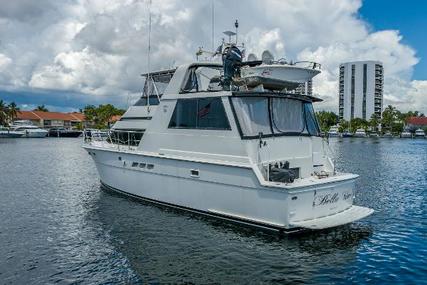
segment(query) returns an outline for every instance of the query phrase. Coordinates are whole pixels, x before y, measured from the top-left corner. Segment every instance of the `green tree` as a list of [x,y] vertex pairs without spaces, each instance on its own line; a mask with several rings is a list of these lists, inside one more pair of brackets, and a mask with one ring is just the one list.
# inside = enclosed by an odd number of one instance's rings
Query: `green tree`
[[343,133],[344,132],[349,129],[349,122],[343,119],[341,121],[340,119],[339,126],[339,132]]
[[318,111],[320,112],[316,112],[316,114],[320,127],[323,132],[327,132],[331,126],[336,125],[338,121],[338,117],[334,112],[322,111]]
[[365,120],[361,118],[353,118],[350,122],[350,130],[353,134],[357,129],[364,129],[366,131],[369,125],[369,123]]
[[13,121],[17,116],[17,114],[20,110],[19,106],[18,108],[15,102],[11,102],[8,106],[8,117],[9,121]]
[[375,113],[374,112],[371,116],[370,120],[369,121],[369,125],[374,132],[377,132],[379,124],[380,124],[380,119],[381,119],[379,115]]
[[48,112],[50,111],[45,107],[44,103],[43,105],[40,105],[36,107],[33,111],[37,111]]
[[6,125],[8,122],[8,108],[7,106],[3,100],[0,100],[0,125]]
[[83,110],[83,112],[86,118],[86,120],[92,122],[92,123],[96,128],[101,129],[109,127],[109,122],[112,117],[116,115],[122,115],[125,111],[121,109],[115,108],[113,105],[109,104],[105,104],[107,105],[100,105],[96,107],[92,105],[87,105]]
[[392,131],[392,127],[395,122],[397,119],[397,112],[396,108],[390,105],[388,105],[384,110],[382,114],[381,124],[382,124],[384,130]]
[[3,100],[0,100],[0,125],[8,125],[13,119],[17,117],[17,113],[19,110],[15,102],[12,102],[7,105],[6,104]]

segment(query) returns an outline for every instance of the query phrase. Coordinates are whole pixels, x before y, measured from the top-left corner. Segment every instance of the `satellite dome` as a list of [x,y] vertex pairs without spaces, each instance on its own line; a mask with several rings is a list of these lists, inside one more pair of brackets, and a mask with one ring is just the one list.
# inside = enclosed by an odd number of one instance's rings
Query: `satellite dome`
[[274,60],[274,57],[270,51],[266,50],[264,52],[263,50],[262,57],[262,62],[267,64],[271,64]]

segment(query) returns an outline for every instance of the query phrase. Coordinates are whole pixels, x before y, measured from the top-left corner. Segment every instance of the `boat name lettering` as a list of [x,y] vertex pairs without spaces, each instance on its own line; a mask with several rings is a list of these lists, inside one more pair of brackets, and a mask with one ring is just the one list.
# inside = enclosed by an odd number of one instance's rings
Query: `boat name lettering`
[[353,193],[352,192],[348,192],[343,194],[343,199],[346,200],[350,199],[353,195]]
[[261,74],[262,76],[271,75],[271,70],[269,69],[264,69]]
[[324,205],[331,204],[335,203],[339,201],[339,197],[338,193],[328,193],[328,194],[316,196],[313,202],[313,206],[320,206]]

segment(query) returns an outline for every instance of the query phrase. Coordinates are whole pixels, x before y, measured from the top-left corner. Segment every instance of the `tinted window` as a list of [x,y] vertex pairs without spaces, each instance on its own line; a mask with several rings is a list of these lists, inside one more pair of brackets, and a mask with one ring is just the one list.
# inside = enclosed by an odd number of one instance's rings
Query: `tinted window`
[[320,130],[318,124],[313,107],[311,103],[304,103],[304,110],[306,121],[306,125],[307,131],[310,135],[317,136],[320,134]]
[[[133,105],[136,106],[146,106],[147,104],[147,96],[143,96]],[[149,97],[149,104],[152,105],[159,105],[159,100],[157,96],[155,95]]]
[[231,129],[222,103],[221,98],[200,98],[196,99],[182,99],[178,100],[169,125],[170,128],[186,128],[209,129]]

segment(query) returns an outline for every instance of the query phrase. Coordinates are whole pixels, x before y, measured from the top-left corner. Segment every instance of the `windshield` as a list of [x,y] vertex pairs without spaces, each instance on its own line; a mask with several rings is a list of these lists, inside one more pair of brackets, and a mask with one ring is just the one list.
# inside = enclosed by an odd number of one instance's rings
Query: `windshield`
[[267,97],[233,97],[232,102],[243,138],[254,138],[259,137],[260,133],[263,136],[298,135],[305,135],[318,136],[320,132],[312,104],[313,103],[289,98]]
[[182,92],[192,92],[215,91],[221,91],[222,89],[220,78],[223,68],[220,66],[195,66],[197,67],[190,68],[187,75],[182,88]]

